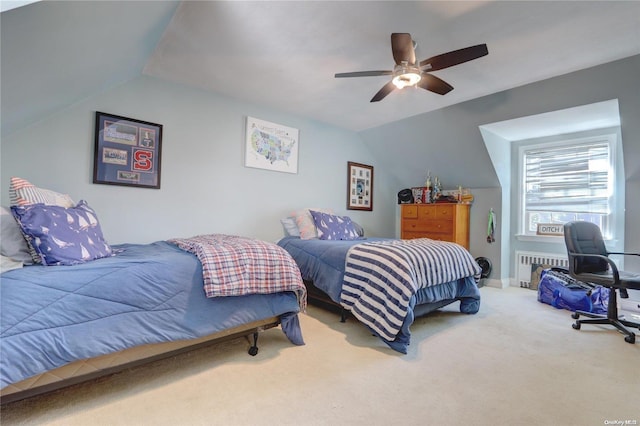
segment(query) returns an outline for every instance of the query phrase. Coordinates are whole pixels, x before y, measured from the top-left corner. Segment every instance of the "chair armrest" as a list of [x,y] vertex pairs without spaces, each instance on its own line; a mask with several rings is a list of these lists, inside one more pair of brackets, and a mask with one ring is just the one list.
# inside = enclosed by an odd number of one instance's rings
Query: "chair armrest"
[[618,252],[607,252],[610,254],[620,255],[635,256],[640,256],[640,253],[636,253]]
[[[619,272],[617,266],[611,259],[606,256],[598,254],[594,254],[574,253],[568,253],[570,264],[573,265],[573,258],[578,257],[586,257],[599,258],[604,260],[608,263],[611,268],[614,280],[614,282],[619,282]],[[609,254],[614,254],[613,252]],[[572,269],[574,269],[573,267],[572,265]]]

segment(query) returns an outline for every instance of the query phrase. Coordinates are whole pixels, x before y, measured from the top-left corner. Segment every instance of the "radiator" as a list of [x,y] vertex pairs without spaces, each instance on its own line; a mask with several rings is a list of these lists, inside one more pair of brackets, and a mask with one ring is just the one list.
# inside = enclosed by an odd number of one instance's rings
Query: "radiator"
[[553,267],[559,267],[568,268],[568,261],[566,256],[558,254],[554,254],[523,251],[516,251],[516,283],[523,288],[529,288],[537,290],[537,280],[534,279],[534,283],[532,285],[532,273],[541,270],[537,268],[542,265],[542,269]]

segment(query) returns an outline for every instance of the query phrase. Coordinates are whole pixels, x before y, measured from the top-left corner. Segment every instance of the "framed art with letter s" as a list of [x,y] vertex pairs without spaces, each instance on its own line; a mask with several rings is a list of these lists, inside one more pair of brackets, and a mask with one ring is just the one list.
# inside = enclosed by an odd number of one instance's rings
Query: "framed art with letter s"
[[135,119],[100,112],[96,112],[94,166],[93,183],[99,184],[120,185],[159,189],[160,185],[161,169],[162,125]]
[[352,162],[348,162],[347,200],[347,209],[354,210],[360,210],[373,211],[373,166]]

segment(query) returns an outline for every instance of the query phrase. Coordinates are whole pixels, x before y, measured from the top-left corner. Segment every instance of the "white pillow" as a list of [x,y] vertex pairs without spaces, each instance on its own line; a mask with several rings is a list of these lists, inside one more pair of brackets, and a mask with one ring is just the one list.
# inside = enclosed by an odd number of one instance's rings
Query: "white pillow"
[[9,190],[10,206],[21,206],[42,203],[48,205],[53,205],[68,208],[74,207],[75,204],[69,195],[60,193],[50,190],[37,187],[28,181],[18,177],[11,177]]
[[34,264],[33,259],[26,241],[19,225],[10,211],[3,207],[0,207],[0,254],[5,257],[17,262],[21,262],[27,265]]
[[294,217],[285,217],[287,218],[283,218],[280,220],[283,227],[285,237],[286,236],[296,237],[300,237],[300,233],[296,223],[296,221]]
[[309,208],[298,210],[293,212],[291,216],[295,218],[296,222],[300,235],[300,239],[314,239],[318,238],[318,234],[316,226],[310,211],[311,210],[329,214],[334,214],[333,210],[329,209]]
[[21,268],[23,267],[23,263],[18,261],[14,261],[13,259],[0,255],[0,273],[6,272],[10,270],[15,269]]

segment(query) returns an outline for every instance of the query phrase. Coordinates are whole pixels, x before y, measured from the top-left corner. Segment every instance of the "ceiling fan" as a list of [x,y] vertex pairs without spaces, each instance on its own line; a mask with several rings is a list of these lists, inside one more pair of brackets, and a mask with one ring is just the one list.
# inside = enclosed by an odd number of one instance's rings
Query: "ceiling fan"
[[336,78],[392,75],[392,79],[376,93],[370,102],[379,102],[395,89],[401,89],[408,86],[416,86],[443,96],[454,88],[441,79],[429,73],[463,63],[487,55],[488,51],[486,44],[481,44],[441,54],[424,60],[416,65],[415,50],[415,44],[409,33],[391,33],[391,43],[393,55],[396,64],[393,70],[352,72],[335,74]]

